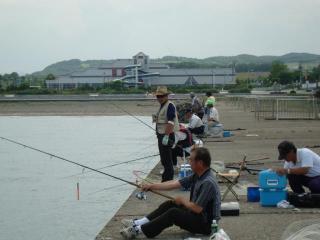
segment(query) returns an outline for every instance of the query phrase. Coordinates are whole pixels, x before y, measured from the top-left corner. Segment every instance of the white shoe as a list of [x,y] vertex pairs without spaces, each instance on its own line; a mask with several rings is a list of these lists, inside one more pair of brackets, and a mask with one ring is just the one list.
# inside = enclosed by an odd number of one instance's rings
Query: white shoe
[[134,226],[130,226],[132,227],[128,227],[121,230],[120,233],[124,239],[132,239],[136,238],[137,235],[138,237],[139,232],[140,231],[136,230]]
[[121,222],[123,226],[127,228],[130,227],[134,226],[135,225],[134,222],[135,219],[122,219]]

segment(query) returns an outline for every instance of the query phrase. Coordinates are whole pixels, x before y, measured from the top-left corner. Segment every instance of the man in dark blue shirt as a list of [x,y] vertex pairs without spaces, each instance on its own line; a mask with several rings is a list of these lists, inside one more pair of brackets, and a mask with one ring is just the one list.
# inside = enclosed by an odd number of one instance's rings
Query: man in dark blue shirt
[[211,159],[209,151],[205,148],[196,148],[191,152],[190,161],[191,168],[194,174],[179,180],[174,180],[162,183],[148,184],[142,186],[142,190],[170,190],[184,187],[186,188],[191,187],[190,195],[189,199],[181,196],[175,197],[174,200],[170,200],[163,203],[154,211],[143,218],[134,220],[128,219],[123,219],[122,222],[126,227],[120,232],[124,238],[129,239],[135,238],[138,234],[143,234],[149,238],[153,238],[162,232],[166,228],[176,225],[192,233],[209,235],[211,232],[211,226],[212,220],[218,221],[220,218],[221,197],[219,187],[213,173],[210,169]]

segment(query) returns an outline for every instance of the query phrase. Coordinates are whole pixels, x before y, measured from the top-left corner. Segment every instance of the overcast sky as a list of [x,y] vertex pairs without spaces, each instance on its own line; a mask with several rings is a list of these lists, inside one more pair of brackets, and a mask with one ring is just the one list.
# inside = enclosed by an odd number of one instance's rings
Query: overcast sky
[[22,74],[38,71],[51,64],[62,60],[77,59],[85,60],[98,59],[130,58],[140,50],[153,58],[169,55],[202,58],[221,55],[226,56],[236,55],[244,53],[258,55],[281,55],[291,52],[306,52],[320,54],[320,0],[144,0],[0,0],[0,73],[9,73],[16,71]]

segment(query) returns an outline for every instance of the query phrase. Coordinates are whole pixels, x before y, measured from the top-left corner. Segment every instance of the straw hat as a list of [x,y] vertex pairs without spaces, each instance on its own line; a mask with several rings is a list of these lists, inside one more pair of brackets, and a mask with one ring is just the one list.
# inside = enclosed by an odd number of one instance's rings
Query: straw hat
[[157,96],[158,95],[168,95],[169,93],[166,86],[158,86],[155,93],[153,94]]

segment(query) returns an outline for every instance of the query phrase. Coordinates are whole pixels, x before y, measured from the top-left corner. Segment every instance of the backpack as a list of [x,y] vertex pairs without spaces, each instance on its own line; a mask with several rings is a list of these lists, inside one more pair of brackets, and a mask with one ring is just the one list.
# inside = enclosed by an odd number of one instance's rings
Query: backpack
[[288,201],[293,205],[296,207],[307,208],[319,208],[320,206],[320,194],[304,193],[300,193],[289,192],[288,195]]
[[192,134],[189,129],[182,127],[181,126],[179,131],[180,131],[186,134],[187,138],[183,140],[178,142],[178,145],[183,148],[191,147],[194,143],[193,139]]

